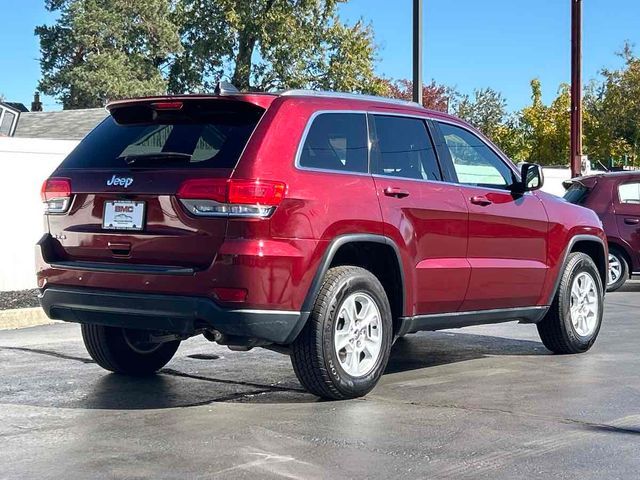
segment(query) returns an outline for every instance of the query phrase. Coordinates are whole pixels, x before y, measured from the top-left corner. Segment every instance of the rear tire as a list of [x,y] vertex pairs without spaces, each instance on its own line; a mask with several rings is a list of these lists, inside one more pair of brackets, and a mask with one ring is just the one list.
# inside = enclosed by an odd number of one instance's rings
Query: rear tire
[[629,278],[629,267],[624,255],[616,248],[611,248],[609,252],[609,272],[608,277],[607,292],[613,292],[621,288]]
[[306,326],[292,345],[291,361],[295,372],[302,385],[311,393],[324,398],[340,400],[364,396],[373,389],[386,368],[393,339],[392,317],[389,302],[383,287],[375,276],[363,268],[351,266],[341,266],[330,269],[327,273]]
[[97,325],[82,324],[81,327],[83,340],[88,353],[97,364],[106,370],[122,374],[139,376],[152,374],[162,368],[172,359],[180,344],[179,340],[160,343],[152,343],[141,341],[141,338],[149,333],[144,331]]
[[545,317],[537,326],[541,339],[546,348],[557,354],[571,354],[584,353],[592,347],[598,336],[602,322],[604,293],[601,277],[595,264],[589,256],[583,253],[570,254],[552,305]]

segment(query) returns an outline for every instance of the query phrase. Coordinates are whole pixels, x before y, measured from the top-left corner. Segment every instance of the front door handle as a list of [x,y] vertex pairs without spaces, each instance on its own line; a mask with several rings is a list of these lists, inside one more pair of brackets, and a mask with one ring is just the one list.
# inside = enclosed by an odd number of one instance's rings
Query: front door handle
[[404,198],[409,196],[410,194],[409,192],[400,188],[394,187],[388,187],[383,191],[386,196],[398,198]]
[[634,218],[625,218],[624,221],[627,225],[636,225],[640,224],[640,219]]
[[481,206],[487,206],[492,204],[492,201],[487,198],[488,197],[482,196],[475,196],[470,198],[470,202],[473,204]]

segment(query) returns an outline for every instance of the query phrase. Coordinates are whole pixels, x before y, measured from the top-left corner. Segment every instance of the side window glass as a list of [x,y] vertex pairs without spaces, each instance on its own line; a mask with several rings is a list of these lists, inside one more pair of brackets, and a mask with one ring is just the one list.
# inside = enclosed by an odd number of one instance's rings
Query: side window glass
[[315,118],[304,141],[299,161],[299,166],[303,167],[344,172],[351,172],[364,173],[368,172],[368,134],[365,114],[356,113],[322,113]]
[[478,137],[465,129],[445,123],[439,123],[440,129],[450,152],[453,164],[458,178],[458,183],[475,186],[484,186],[494,188],[506,188],[512,185],[515,180],[513,172],[505,162],[495,153]]
[[375,173],[387,176],[392,176],[402,178],[424,180],[442,180],[435,151],[429,135],[425,121],[417,118],[395,116],[373,115],[377,140],[374,145],[374,150],[377,155],[378,160]]
[[630,183],[626,184],[619,185],[619,197],[621,203],[632,204],[640,204],[640,183]]

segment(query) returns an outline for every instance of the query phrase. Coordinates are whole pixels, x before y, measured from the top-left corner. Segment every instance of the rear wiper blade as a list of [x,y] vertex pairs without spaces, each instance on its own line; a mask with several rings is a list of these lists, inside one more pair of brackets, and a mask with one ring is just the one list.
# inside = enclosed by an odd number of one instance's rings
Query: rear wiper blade
[[118,157],[118,159],[122,159],[128,164],[132,164],[141,161],[164,160],[179,160],[190,161],[193,155],[189,154],[180,152],[153,152],[151,153],[138,154],[130,155],[126,155]]

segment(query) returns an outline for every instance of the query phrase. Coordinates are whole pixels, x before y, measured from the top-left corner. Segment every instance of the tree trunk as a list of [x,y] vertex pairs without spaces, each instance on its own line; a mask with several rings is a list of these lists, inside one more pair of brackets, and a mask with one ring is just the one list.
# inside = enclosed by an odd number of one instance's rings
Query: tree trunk
[[256,42],[256,38],[247,34],[246,32],[240,32],[238,52],[235,63],[235,69],[232,80],[233,85],[241,91],[248,91],[250,88],[250,80],[252,56]]

